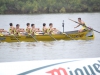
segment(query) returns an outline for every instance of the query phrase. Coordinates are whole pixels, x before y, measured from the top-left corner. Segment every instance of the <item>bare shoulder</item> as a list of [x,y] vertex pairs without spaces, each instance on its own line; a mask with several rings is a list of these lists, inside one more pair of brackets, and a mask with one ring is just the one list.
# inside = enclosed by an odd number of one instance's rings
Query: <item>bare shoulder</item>
[[14,26],[13,28],[15,28]]
[[83,21],[81,21],[81,24],[85,24],[85,22]]

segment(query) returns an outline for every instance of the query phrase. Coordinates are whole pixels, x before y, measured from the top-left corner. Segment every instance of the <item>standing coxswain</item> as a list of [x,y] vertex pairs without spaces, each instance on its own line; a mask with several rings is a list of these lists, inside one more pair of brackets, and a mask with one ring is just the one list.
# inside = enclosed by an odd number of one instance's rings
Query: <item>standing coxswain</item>
[[88,29],[84,21],[81,20],[81,18],[78,18],[78,23],[80,24],[73,28],[76,28],[80,26],[81,24],[82,28],[79,30],[78,31],[78,32],[82,32],[88,30]]

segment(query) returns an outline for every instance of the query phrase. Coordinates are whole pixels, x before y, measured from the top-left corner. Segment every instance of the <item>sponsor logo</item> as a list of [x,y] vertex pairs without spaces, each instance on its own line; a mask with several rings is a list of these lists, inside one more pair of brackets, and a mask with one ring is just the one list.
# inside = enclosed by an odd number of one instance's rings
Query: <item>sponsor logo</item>
[[71,37],[76,38],[80,38],[86,35],[82,34],[79,34],[77,35],[70,35]]
[[49,71],[45,72],[51,74],[52,75],[56,75],[54,74],[59,75],[98,75],[95,73],[100,73],[100,60],[99,62],[98,60],[99,64],[98,63],[94,63],[93,65],[84,66],[81,68],[76,68],[76,69],[72,71],[68,66],[67,70],[66,68],[61,68],[61,67],[57,69],[53,69]]
[[[92,64],[92,65],[86,65],[86,66],[83,66],[81,68],[76,67],[74,69],[71,69],[71,67],[74,67],[74,66],[72,66],[70,67],[70,66],[66,66],[67,63],[74,62],[79,60],[74,60],[74,61],[66,61],[66,62],[60,62],[60,63],[50,64],[50,65],[42,66],[42,67],[37,68],[21,73],[17,75],[25,75],[39,71],[40,70],[46,69],[44,73],[46,73],[46,75],[98,75],[99,74],[100,75],[100,60],[97,60],[97,62]],[[54,67],[51,70],[49,70],[45,68]],[[64,63],[65,67],[63,67],[59,65],[63,65]],[[57,67],[54,66],[57,66]],[[43,75],[41,74],[41,75]],[[58,67],[58,68],[57,68]]]

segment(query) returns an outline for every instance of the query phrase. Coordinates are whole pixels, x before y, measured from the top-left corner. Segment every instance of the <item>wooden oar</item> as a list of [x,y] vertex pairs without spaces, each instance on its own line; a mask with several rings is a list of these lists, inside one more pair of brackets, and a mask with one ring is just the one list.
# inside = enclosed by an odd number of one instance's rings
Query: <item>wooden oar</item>
[[[99,31],[95,30],[92,28],[86,26],[86,28],[88,28],[96,32],[100,33]],[[68,19],[78,24],[81,24],[79,23],[78,22],[71,19]]]
[[[21,41],[19,40],[18,39],[13,33],[14,38],[19,42]],[[7,32],[7,33],[11,34],[8,32]]]
[[32,38],[37,42],[38,42],[36,38],[35,37],[31,35]]
[[70,36],[69,35],[65,33],[66,36],[73,40],[76,40]]
[[[17,37],[13,34],[14,38],[19,42],[20,42]],[[9,31],[8,33],[10,34]]]
[[13,35],[18,42],[20,42],[16,36],[14,35]]
[[56,41],[57,41],[51,34],[47,34]]
[[[37,42],[39,41],[33,36],[32,37],[32,33],[30,36]],[[29,35],[27,32],[25,33]]]
[[73,40],[76,40],[74,39],[70,36],[68,34],[64,33],[64,19],[62,25],[63,29],[63,33],[68,37]]
[[[57,41],[52,35],[48,33],[48,35],[56,41]],[[43,30],[42,32],[44,33]]]

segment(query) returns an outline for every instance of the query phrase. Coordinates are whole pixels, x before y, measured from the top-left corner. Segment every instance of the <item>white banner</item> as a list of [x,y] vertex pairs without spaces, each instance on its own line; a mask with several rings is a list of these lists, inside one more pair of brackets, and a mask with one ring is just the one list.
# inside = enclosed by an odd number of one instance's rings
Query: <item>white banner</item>
[[0,75],[100,75],[100,58],[88,58],[84,59],[71,59],[55,60],[47,60],[35,61],[31,61],[15,62],[10,62],[0,63]]

